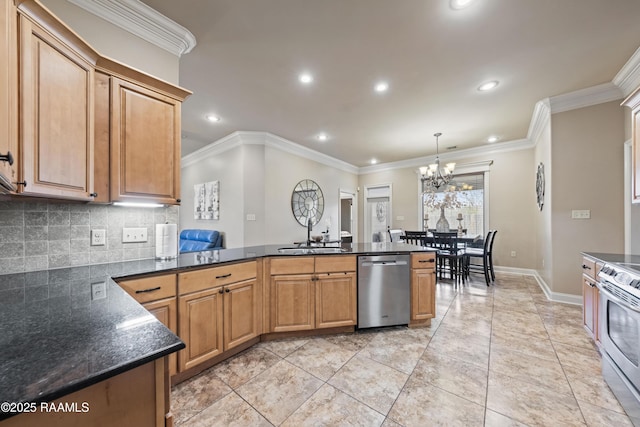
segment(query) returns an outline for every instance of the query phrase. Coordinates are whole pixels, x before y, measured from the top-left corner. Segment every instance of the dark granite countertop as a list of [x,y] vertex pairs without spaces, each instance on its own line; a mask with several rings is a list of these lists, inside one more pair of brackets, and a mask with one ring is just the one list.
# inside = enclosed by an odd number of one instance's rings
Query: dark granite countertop
[[603,253],[589,252],[581,252],[585,255],[598,260],[602,261],[606,263],[619,264],[640,264],[640,255],[624,254]]
[[[113,278],[160,272],[179,271],[231,262],[237,262],[269,256],[300,256],[280,253],[279,248],[295,246],[283,244],[198,252],[181,254],[177,259],[166,261],[152,259],[12,274],[0,276],[0,402],[33,402],[50,401],[184,348],[184,343],[114,282]],[[393,254],[434,250],[402,243],[343,244],[341,254],[369,255],[374,254]],[[13,414],[0,413],[0,420]]]

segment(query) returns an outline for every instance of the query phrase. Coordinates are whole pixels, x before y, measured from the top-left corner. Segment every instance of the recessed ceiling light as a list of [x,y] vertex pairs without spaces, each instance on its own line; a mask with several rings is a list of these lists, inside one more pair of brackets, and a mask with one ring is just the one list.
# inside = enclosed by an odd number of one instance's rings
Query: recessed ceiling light
[[328,139],[328,135],[324,133],[320,133],[317,137],[318,140],[321,141],[327,141]]
[[474,0],[450,0],[450,4],[452,8],[457,10],[465,8],[469,6]]
[[376,161],[378,160],[374,158],[370,160],[370,163],[373,165],[377,164],[378,161]]
[[211,115],[206,115],[206,119],[211,122],[219,122],[221,120],[220,117],[216,116],[217,115],[213,115],[209,114]]
[[384,81],[382,81],[375,84],[374,90],[379,93],[382,93],[387,91],[389,87],[388,83]]
[[497,80],[493,80],[482,84],[478,88],[479,91],[488,91],[493,89],[497,87],[499,83]]
[[496,142],[500,139],[496,136],[491,136],[487,138],[487,142],[492,143]]
[[299,81],[304,84],[309,84],[313,82],[313,77],[311,74],[307,73],[303,73],[299,75]]

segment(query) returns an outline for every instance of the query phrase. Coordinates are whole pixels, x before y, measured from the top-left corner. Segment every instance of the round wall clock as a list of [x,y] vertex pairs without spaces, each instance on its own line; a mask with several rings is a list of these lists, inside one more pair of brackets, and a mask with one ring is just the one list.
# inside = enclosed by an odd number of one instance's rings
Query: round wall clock
[[540,211],[543,209],[544,199],[545,187],[544,166],[542,162],[538,165],[536,177],[536,185],[537,203]]
[[324,199],[323,194],[318,184],[312,180],[306,179],[297,183],[293,191],[291,199],[291,206],[293,214],[299,224],[306,227],[310,217],[314,226],[320,221],[323,214],[324,208]]

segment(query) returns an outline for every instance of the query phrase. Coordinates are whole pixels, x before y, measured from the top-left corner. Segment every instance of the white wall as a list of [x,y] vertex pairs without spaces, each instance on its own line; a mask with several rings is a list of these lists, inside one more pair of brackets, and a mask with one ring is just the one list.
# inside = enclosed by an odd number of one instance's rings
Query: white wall
[[[278,139],[263,133],[227,137],[184,158],[182,170],[182,205],[180,223],[180,229],[191,228],[215,229],[225,233],[225,247],[230,248],[269,244],[289,244],[306,239],[306,228],[297,223],[291,211],[291,195],[295,186],[300,180],[309,179],[316,181],[322,190],[325,201],[325,210],[320,222],[313,228],[313,234],[318,235],[325,230],[325,224],[330,221],[330,232],[332,240],[339,238],[338,209],[341,189],[357,189],[357,175],[278,148]],[[214,180],[220,180],[220,220],[195,220],[192,215],[194,199],[193,185]],[[248,214],[255,216],[255,221],[246,220]]]

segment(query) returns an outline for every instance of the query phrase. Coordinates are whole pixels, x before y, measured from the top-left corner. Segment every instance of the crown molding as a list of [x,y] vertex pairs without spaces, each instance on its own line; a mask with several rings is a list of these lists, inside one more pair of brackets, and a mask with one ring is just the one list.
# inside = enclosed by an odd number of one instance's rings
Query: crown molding
[[612,81],[616,86],[620,88],[625,97],[632,93],[636,88],[640,86],[640,48],[638,48],[617,74]]
[[267,132],[251,131],[237,131],[182,158],[181,163],[182,168],[190,166],[209,157],[214,156],[244,145],[261,145],[272,148],[307,159],[350,173],[357,175],[359,171],[358,167],[333,157],[324,154]]
[[546,125],[550,122],[551,114],[550,102],[548,98],[539,101],[535,104],[527,135],[527,139],[535,144],[536,144],[542,133]]
[[[534,144],[529,139],[522,139],[518,140],[510,141],[477,147],[440,154],[440,160],[444,163],[451,161],[457,161],[467,158],[506,152],[522,150],[533,148]],[[412,168],[416,168],[433,163],[437,156],[433,155],[394,162],[385,163],[362,167],[359,168],[358,174],[362,175],[399,169]],[[492,163],[492,160],[487,161]]]
[[155,45],[179,57],[191,51],[196,46],[196,40],[193,34],[187,29],[138,0],[66,0],[71,3]]
[[606,83],[594,86],[549,98],[549,103],[551,114],[573,110],[622,99],[624,95],[621,89],[612,82]]

